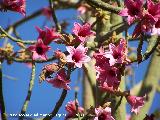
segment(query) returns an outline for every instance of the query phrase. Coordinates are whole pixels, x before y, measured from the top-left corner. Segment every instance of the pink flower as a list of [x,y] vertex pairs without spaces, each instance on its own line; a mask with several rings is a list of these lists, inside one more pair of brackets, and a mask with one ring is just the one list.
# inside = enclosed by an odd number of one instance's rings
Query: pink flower
[[47,27],[45,27],[45,30],[43,30],[36,26],[36,28],[39,33],[38,39],[42,39],[45,45],[47,45],[51,43],[52,41],[52,40],[60,38],[60,34],[56,33],[54,29],[52,27],[51,29]]
[[2,2],[0,2],[0,3],[2,6],[2,8],[17,12],[18,12],[25,16],[26,14],[25,8],[26,6],[26,0],[2,0]]
[[47,80],[47,82],[53,85],[53,87],[60,88],[62,88],[66,90],[70,90],[70,87],[68,85],[70,82],[71,81],[67,79],[67,76],[65,72],[65,69],[61,69],[57,74],[54,79]]
[[133,21],[141,17],[143,12],[143,0],[125,0],[124,3],[126,7],[125,9],[124,7],[124,9],[120,11],[119,15],[122,16],[126,16],[127,17],[127,21],[129,25],[132,23],[133,23]]
[[[80,114],[84,113],[84,109],[83,108],[79,106],[79,104],[77,100],[75,101],[76,100],[68,102],[66,106],[65,107],[65,108],[68,113],[66,117],[66,119],[69,118],[75,117],[78,111],[79,114]],[[76,109],[76,105],[78,105],[78,110],[77,112]]]
[[67,57],[67,62],[74,63],[75,65],[76,66],[80,68],[82,67],[82,63],[83,64],[90,61],[92,59],[90,57],[86,55],[88,48],[85,47],[81,45],[80,45],[76,48],[75,48],[72,46],[67,46],[66,48],[69,53],[69,55]]
[[141,34],[144,33],[146,33],[151,30],[156,23],[157,18],[156,20],[151,14],[146,13],[143,17],[141,21],[137,24],[132,35],[135,39],[136,38]]
[[156,28],[154,25],[153,27],[150,31],[146,32],[146,34],[150,35],[153,36],[151,35],[156,35],[160,36],[160,28]]
[[43,8],[42,14],[48,18],[49,19],[51,19],[52,15],[52,12],[50,8],[48,7],[44,7],[46,8]]
[[129,95],[131,96],[128,96],[126,97],[127,101],[131,106],[132,108],[131,107],[131,112],[135,112],[133,113],[138,114],[139,111],[142,106],[144,105],[145,101],[145,95],[144,97],[140,97]]
[[104,55],[106,58],[110,58],[109,59],[110,66],[115,65],[113,64],[120,63],[121,64],[130,62],[130,61],[127,57],[127,51],[128,53],[127,48],[126,40],[121,38],[120,41],[120,42],[116,47],[114,44],[110,43],[109,46],[109,51],[104,53],[106,54]]
[[137,37],[142,33],[148,33],[146,34],[150,33],[150,35],[158,34],[158,33],[157,29],[154,29],[154,27],[156,28],[160,28],[160,3],[154,4],[155,3],[151,1],[153,0],[147,0],[147,10],[141,18],[141,19],[135,28],[135,29],[132,36],[136,38]]
[[85,39],[89,37],[88,36],[94,35],[96,34],[92,31],[91,30],[91,25],[88,23],[83,24],[85,25],[80,25],[79,23],[75,22],[74,25],[74,27],[72,31],[73,31],[73,32],[76,36],[78,41],[82,42],[83,43],[87,40]]
[[45,45],[41,39],[38,39],[37,43],[34,45],[29,46],[28,49],[29,50],[33,53],[32,58],[34,60],[39,59],[39,58],[43,60],[46,60],[47,59],[46,52],[51,48],[49,46]]
[[107,107],[104,109],[101,107],[97,108],[95,108],[95,112],[96,116],[94,119],[95,120],[116,120],[112,117],[111,112],[111,108],[109,107]]
[[152,15],[153,17],[158,19],[159,18],[160,20],[160,3],[154,4],[155,3],[151,0],[147,0],[147,7],[148,13]]
[[107,65],[106,63],[105,69],[103,68],[96,67],[97,76],[96,76],[99,86],[100,89],[104,91],[111,91],[115,89],[118,89],[120,82],[119,75],[118,77],[119,73],[119,70],[115,67],[109,66],[109,64]]
[[[149,14],[153,16],[156,22],[154,27],[157,28],[155,30],[160,28],[160,3],[155,4],[153,1],[149,0],[147,0],[147,9]],[[153,27],[152,29],[154,29]],[[158,32],[157,33],[158,35]]]
[[114,67],[115,66],[110,66],[109,62],[109,58],[106,58],[105,56],[106,54],[102,48],[99,51],[99,53],[95,53],[94,56],[94,57],[96,60],[95,68],[97,73],[96,78],[98,82],[99,86],[100,89],[104,91],[111,91],[118,88],[120,81],[119,76],[119,72],[118,68]]

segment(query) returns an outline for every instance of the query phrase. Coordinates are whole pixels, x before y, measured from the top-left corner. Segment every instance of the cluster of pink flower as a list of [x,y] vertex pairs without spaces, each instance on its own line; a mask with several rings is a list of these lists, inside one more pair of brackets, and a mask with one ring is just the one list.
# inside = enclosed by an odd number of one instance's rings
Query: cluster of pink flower
[[[98,52],[94,53],[93,58],[96,60],[95,67],[97,73],[96,77],[98,85],[100,90],[105,91],[112,93],[118,90],[124,70],[125,66],[131,61],[127,57],[128,50],[127,48],[127,44],[125,39],[121,38],[117,44],[110,43],[107,51],[102,46]],[[152,32],[152,34],[160,34],[160,3],[154,4],[151,0],[147,0],[147,7],[145,11],[144,6],[143,0],[125,0],[125,4],[126,8],[120,11],[119,15],[128,17],[127,18],[128,25],[132,23],[136,20],[138,20],[138,23],[134,31],[133,36],[138,37],[141,33],[146,32],[144,33]],[[73,32],[74,41],[75,45],[71,46],[65,46],[69,54],[63,62],[69,66],[73,68],[77,67],[82,69],[83,64],[88,62],[92,59],[87,55],[88,48],[84,46],[88,37],[95,34],[95,32],[91,31],[91,26],[88,22],[83,25],[78,24],[80,23],[74,23]],[[36,28],[39,33],[39,35],[37,39],[37,43],[28,47],[28,49],[32,54],[32,59],[35,60],[39,59],[43,60],[47,60],[47,56],[46,53],[52,48],[48,45],[52,42],[58,42],[62,38],[61,34],[56,32],[54,28],[45,27],[45,30],[43,30],[38,27]],[[56,72],[55,78],[48,78],[45,76],[46,81],[52,85],[57,88],[62,88],[66,90],[70,90],[71,89],[69,85],[70,79],[66,73],[65,67],[60,67],[60,65],[56,63],[52,63],[51,65],[46,65],[44,68],[47,70],[51,70],[50,72],[51,74]],[[0,3],[3,9],[15,11],[25,15],[25,0],[4,0]],[[101,108],[103,107],[99,107],[94,109],[94,116],[95,114],[94,120],[114,120],[111,114],[111,108],[109,107]],[[130,95],[126,95],[126,99],[131,106],[132,107],[131,112],[138,113],[140,108],[144,105],[144,101],[145,97],[138,97]],[[77,113],[82,114],[84,113],[84,108],[80,107],[78,101],[70,101],[66,106],[66,110],[69,114],[65,118],[75,117]],[[48,8],[44,8],[43,14],[50,18],[51,14],[51,10]],[[61,55],[65,55],[58,49],[55,53],[55,58],[61,59]],[[82,8],[78,8],[82,13],[85,12]],[[56,67],[56,70],[53,68]]]
[[[151,0],[147,0],[145,5],[144,0],[125,0],[124,3],[126,7],[126,8],[120,11],[119,15],[127,17],[127,21],[129,25],[135,21],[138,21],[138,24],[137,24],[133,33],[133,37],[138,37],[140,34],[145,33],[153,35],[157,34],[160,35],[160,3],[156,3],[156,4]],[[146,8],[144,7],[147,3],[147,7]]]
[[[104,91],[111,92],[111,93],[116,90],[118,90],[119,85],[121,80],[121,76],[123,72],[124,68],[130,61],[127,57],[127,47],[126,40],[122,38],[121,37],[118,44],[116,45],[112,43],[109,44],[109,50],[105,50],[102,48],[96,53],[94,53],[93,57],[95,58],[96,62],[95,66],[97,73],[97,81],[100,89]],[[88,36],[92,35],[96,34],[95,33],[91,31],[91,27],[89,23],[83,24],[85,25],[80,25],[79,23],[75,23],[74,25],[73,32],[75,37],[76,45],[75,43],[76,48],[73,46],[66,46],[66,48],[69,54],[66,58],[66,63],[74,68],[75,67],[81,68],[83,64],[90,61],[91,59],[88,55],[87,57],[87,52],[88,48],[84,46]],[[55,30],[51,28],[45,27],[47,29],[43,30],[37,27],[36,28],[39,33],[38,40],[37,38],[37,43],[28,47],[28,50],[32,52],[32,56],[33,60],[39,59],[47,60],[46,52],[52,47],[47,46],[53,41],[55,42],[62,38],[60,34],[55,32]],[[58,70],[56,76],[52,79],[48,78],[46,81],[51,84],[55,87],[58,88],[62,88],[68,90],[72,89],[69,86],[70,81],[67,77],[66,71],[63,67],[62,69]],[[126,96],[126,98],[128,102],[132,107],[132,112],[138,113],[140,106],[141,108],[144,104],[144,97],[140,97],[132,96],[128,95],[130,96]],[[111,115],[111,109],[108,107],[104,108],[100,107],[95,109],[95,120],[103,117],[104,118],[114,120],[114,119]],[[67,104],[66,110],[68,111],[69,115],[67,115],[67,117],[71,117],[75,116],[76,113],[75,108],[75,103],[70,102],[68,106]],[[55,51],[55,56],[59,56],[63,53],[59,50]],[[78,109],[78,113],[82,113],[82,109]],[[53,64],[58,66],[58,64],[54,63]]]
[[127,49],[126,40],[122,39],[120,39],[120,43],[116,46],[114,44],[110,43],[109,46],[109,50],[107,51],[105,51],[102,47],[99,51],[99,53],[95,53],[94,56],[94,57],[96,60],[96,65],[95,63],[97,74],[97,79],[99,86],[100,89],[104,91],[109,91],[111,92],[118,88],[120,83],[121,77],[121,72],[122,74],[121,68],[125,65],[129,63],[129,59],[127,57]]
[[25,16],[26,14],[25,8],[26,6],[26,0],[1,0],[0,3],[1,9],[14,11],[17,12],[18,12]]

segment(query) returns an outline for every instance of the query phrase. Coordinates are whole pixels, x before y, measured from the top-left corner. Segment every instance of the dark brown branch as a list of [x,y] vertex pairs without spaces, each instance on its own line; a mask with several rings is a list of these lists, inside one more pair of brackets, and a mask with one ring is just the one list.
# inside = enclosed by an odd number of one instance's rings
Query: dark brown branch
[[2,78],[2,70],[1,61],[0,64],[0,104],[1,114],[2,120],[7,120],[7,116],[5,112],[5,107],[3,95],[3,91]]
[[67,90],[63,89],[62,93],[57,103],[56,104],[56,105],[51,113],[42,120],[50,120],[54,117],[55,117],[63,103],[64,99],[65,99],[67,94]]
[[61,32],[61,26],[58,21],[55,13],[54,3],[53,0],[49,0],[50,6],[51,11],[52,9],[52,16],[54,23],[55,21],[56,28],[58,32]]

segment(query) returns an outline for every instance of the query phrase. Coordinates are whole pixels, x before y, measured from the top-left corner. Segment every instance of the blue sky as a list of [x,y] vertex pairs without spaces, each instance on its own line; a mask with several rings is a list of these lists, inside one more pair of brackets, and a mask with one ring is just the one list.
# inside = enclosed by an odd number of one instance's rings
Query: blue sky
[[[31,69],[26,66],[25,64],[15,63],[8,66],[5,61],[3,64],[3,73],[6,75],[11,76],[17,79],[18,80],[12,80],[8,79],[5,77],[3,77],[3,89],[5,102],[6,106],[6,110],[8,114],[13,113],[19,113],[20,111],[26,96],[29,82],[30,79]],[[38,76],[40,73],[44,64],[37,64],[36,67],[36,75],[35,84],[33,89],[33,93],[29,105],[27,114],[28,113],[32,113],[30,114],[37,113],[50,113],[54,106],[57,100],[58,100],[62,90],[54,88],[49,84],[45,82],[41,84],[38,83]],[[37,30],[36,32],[35,26],[40,26],[44,23],[45,19],[45,17],[44,16],[40,16],[33,20],[28,22],[17,28],[17,30],[22,38],[25,39],[36,39],[38,35]],[[20,14],[12,12],[8,12],[4,13],[0,12],[0,26],[4,27],[4,28],[18,20],[24,17]],[[48,6],[48,4],[47,0],[27,0],[27,7],[26,9],[27,15],[43,7]],[[71,85],[72,91],[68,91],[68,94],[64,103],[59,112],[60,113],[66,113],[64,109],[65,104],[69,101],[74,99],[74,88],[78,79],[78,71],[80,70],[77,70],[72,73],[71,79],[72,81]],[[139,65],[135,65],[135,77],[136,83],[143,79],[144,75],[144,70],[148,69],[147,68],[148,61],[145,62]],[[57,11],[56,13],[57,15],[59,20],[66,18],[76,18],[77,12],[72,9],[68,9],[70,10],[65,10]],[[150,112],[153,112],[156,108],[160,108],[160,95],[156,93],[156,99],[155,99],[151,109]],[[57,48],[65,50],[64,46],[58,46],[54,44],[52,44],[52,51],[57,49]],[[82,88],[80,83],[80,89],[78,95],[78,97],[81,104],[82,102],[81,98],[82,94]],[[68,32],[70,32],[72,27],[75,20],[70,20],[70,25],[68,28]],[[136,46],[138,45],[134,42],[133,42],[129,45]],[[2,47],[3,41],[1,39],[0,44]],[[53,23],[49,23],[47,25],[49,26]],[[63,119],[61,118],[55,117],[57,118],[55,120],[57,119]],[[10,118],[10,120],[15,120],[12,118]],[[11,43],[14,45],[13,41]]]

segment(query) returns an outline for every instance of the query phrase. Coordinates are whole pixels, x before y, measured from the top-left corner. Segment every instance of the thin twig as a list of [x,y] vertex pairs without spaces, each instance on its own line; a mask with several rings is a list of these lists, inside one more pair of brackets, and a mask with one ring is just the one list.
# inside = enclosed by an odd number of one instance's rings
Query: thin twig
[[8,31],[10,28],[11,27],[15,28],[24,23],[27,21],[28,21],[34,18],[39,16],[40,15],[41,15],[43,9],[40,9],[30,15],[26,17],[25,17],[22,19],[18,21],[17,21],[6,28],[5,30]]
[[33,60],[32,64],[32,68],[31,79],[30,80],[28,92],[26,97],[25,101],[21,110],[21,115],[23,115],[19,117],[19,120],[23,120],[24,116],[23,116],[26,112],[28,107],[28,103],[29,104],[32,93],[32,90],[34,85],[35,73],[35,64]]
[[53,0],[49,0],[50,6],[51,11],[52,9],[52,17],[55,23],[57,31],[60,32],[61,32],[61,26],[58,21],[55,13],[54,4]]
[[121,97],[117,104],[112,112],[113,113],[115,113],[118,108],[121,104],[123,97],[122,95]]
[[144,38],[143,40],[143,35],[141,35],[141,40],[140,38],[139,43],[137,49],[137,55],[138,65],[142,60],[142,52],[143,42]]
[[[15,61],[13,62],[24,63],[31,63],[32,61],[32,59],[22,59],[14,57],[8,56],[8,59]],[[51,57],[46,60],[38,60],[40,59],[33,61],[36,63],[41,63],[50,62],[57,59],[55,58],[57,57],[53,56]],[[67,55],[69,53],[67,51],[63,52],[63,53]]]
[[2,120],[7,120],[7,116],[5,112],[5,107],[3,95],[3,87],[2,83],[3,85],[2,80],[2,66],[0,61],[0,104],[1,114]]
[[67,94],[67,90],[63,89],[62,93],[57,103],[56,104],[56,105],[51,113],[44,118],[42,119],[45,120],[50,120],[54,117],[55,117],[63,103],[64,99],[65,99]]
[[32,41],[26,40],[26,41],[19,39],[16,38],[10,35],[0,26],[0,32],[4,34],[10,39],[14,42],[19,42],[25,44],[35,44],[36,42],[37,41]]

